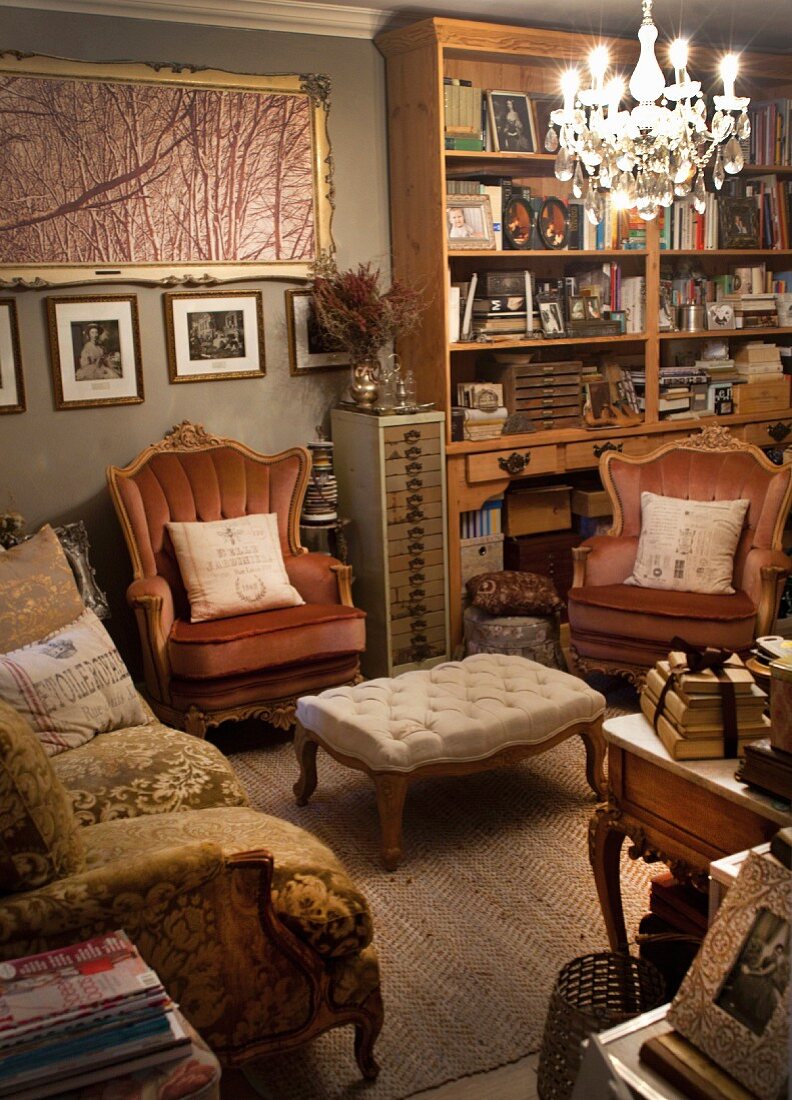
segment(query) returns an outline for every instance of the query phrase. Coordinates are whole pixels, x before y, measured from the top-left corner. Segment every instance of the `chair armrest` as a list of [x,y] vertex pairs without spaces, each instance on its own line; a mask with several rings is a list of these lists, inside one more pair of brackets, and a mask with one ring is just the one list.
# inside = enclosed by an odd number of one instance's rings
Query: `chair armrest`
[[285,558],[285,565],[291,583],[308,603],[332,604],[337,603],[353,606],[351,594],[351,567],[343,564],[332,556],[317,552],[310,552]]
[[141,641],[146,687],[152,698],[163,703],[170,703],[169,685],[171,677],[171,670],[167,647],[168,638],[173,625],[175,614],[172,591],[166,580],[160,576],[135,579],[127,588],[127,601],[134,611]]
[[783,551],[757,548],[752,548],[746,556],[740,576],[735,577],[735,584],[748,594],[756,608],[756,635],[761,636],[772,631],[773,625],[785,579],[792,571],[792,561]]
[[633,536],[597,535],[586,540],[578,547],[573,549],[574,572],[573,587],[581,587],[585,585],[599,586],[623,583],[632,572],[636,556],[638,540]]

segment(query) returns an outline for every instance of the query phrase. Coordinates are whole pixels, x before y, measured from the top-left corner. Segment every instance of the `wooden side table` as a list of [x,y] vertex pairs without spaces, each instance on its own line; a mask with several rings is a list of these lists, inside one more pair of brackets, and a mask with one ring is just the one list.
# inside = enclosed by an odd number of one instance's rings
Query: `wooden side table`
[[792,825],[792,813],[781,804],[735,780],[736,760],[679,761],[671,759],[650,725],[640,713],[608,720],[603,724],[608,754],[608,799],[597,806],[589,826],[589,855],[610,944],[614,950],[625,949],[627,940],[622,906],[619,861],[625,836],[632,840],[629,856],[651,862],[661,861],[667,864],[676,878],[706,888],[710,861],[768,841],[780,827]]

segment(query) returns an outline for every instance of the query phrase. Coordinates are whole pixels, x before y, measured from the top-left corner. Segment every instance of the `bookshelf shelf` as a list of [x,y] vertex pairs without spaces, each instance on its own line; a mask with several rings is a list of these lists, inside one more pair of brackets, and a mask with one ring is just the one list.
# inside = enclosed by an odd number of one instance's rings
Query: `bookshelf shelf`
[[724,330],[703,330],[692,332],[662,332],[658,333],[660,341],[687,339],[709,339],[717,337],[727,337],[732,338],[737,337],[762,338],[768,335],[787,335],[792,334],[792,327],[760,327],[758,328],[748,328]]
[[500,260],[505,258],[514,259],[529,257],[543,261],[549,259],[567,259],[571,257],[578,259],[586,259],[646,257],[648,253],[646,249],[612,249],[590,250],[571,249],[493,250],[452,249],[447,252],[449,259],[463,259],[475,257]]
[[461,342],[449,345],[449,350],[453,352],[464,351],[475,351],[518,348],[545,348],[575,345],[626,343],[643,342],[648,338],[645,333],[629,334],[602,336],[587,336],[540,339],[534,338],[522,339],[501,339],[482,342],[475,341]]
[[690,257],[694,256],[700,258],[710,257],[717,258],[743,258],[753,256],[759,256],[765,258],[784,258],[789,259],[792,255],[792,250],[788,250],[753,248],[742,248],[740,249],[703,249],[661,249],[659,253],[660,259],[678,257]]

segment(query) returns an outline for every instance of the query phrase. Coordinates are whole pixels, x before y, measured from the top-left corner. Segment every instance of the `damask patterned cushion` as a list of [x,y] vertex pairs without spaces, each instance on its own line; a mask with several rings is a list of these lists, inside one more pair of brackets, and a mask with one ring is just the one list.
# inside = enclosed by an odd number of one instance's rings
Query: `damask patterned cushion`
[[34,536],[0,555],[0,653],[11,651],[36,641],[75,620],[85,609],[67,559],[59,541],[51,527],[46,525]]
[[172,540],[180,571],[189,598],[191,622],[198,622],[303,604],[304,600],[290,582],[285,568],[279,539],[277,517],[274,513],[251,515],[210,522],[168,522],[166,526]]
[[0,656],[0,697],[17,709],[28,721],[50,756],[84,743],[97,733],[120,728],[145,721],[140,699],[122,659],[109,635],[94,613],[86,609],[74,622],[39,641]]
[[99,735],[86,744],[52,758],[53,770],[67,789],[76,819],[82,825],[92,825],[101,821],[221,806],[248,805],[247,796],[226,758],[209,742],[166,726],[152,718],[149,723]]
[[467,590],[474,606],[492,615],[550,615],[563,608],[564,604],[550,579],[533,573],[509,570],[478,574],[467,581]]
[[82,870],[85,860],[79,829],[73,817],[69,800],[44,751],[27,722],[11,707],[0,700],[0,892],[7,893],[33,889]]

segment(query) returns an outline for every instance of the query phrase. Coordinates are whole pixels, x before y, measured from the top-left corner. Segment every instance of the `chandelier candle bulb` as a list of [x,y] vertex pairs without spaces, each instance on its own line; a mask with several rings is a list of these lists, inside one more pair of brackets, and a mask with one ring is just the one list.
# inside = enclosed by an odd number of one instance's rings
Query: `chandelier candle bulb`
[[675,80],[677,85],[683,85],[687,83],[688,79],[687,71],[688,49],[688,44],[686,40],[682,39],[676,39],[671,45],[669,49],[669,59],[675,71]]
[[724,56],[720,66],[720,72],[723,82],[724,89],[723,94],[725,99],[733,102],[735,97],[734,94],[734,87],[739,68],[739,63],[737,57],[732,54]]

